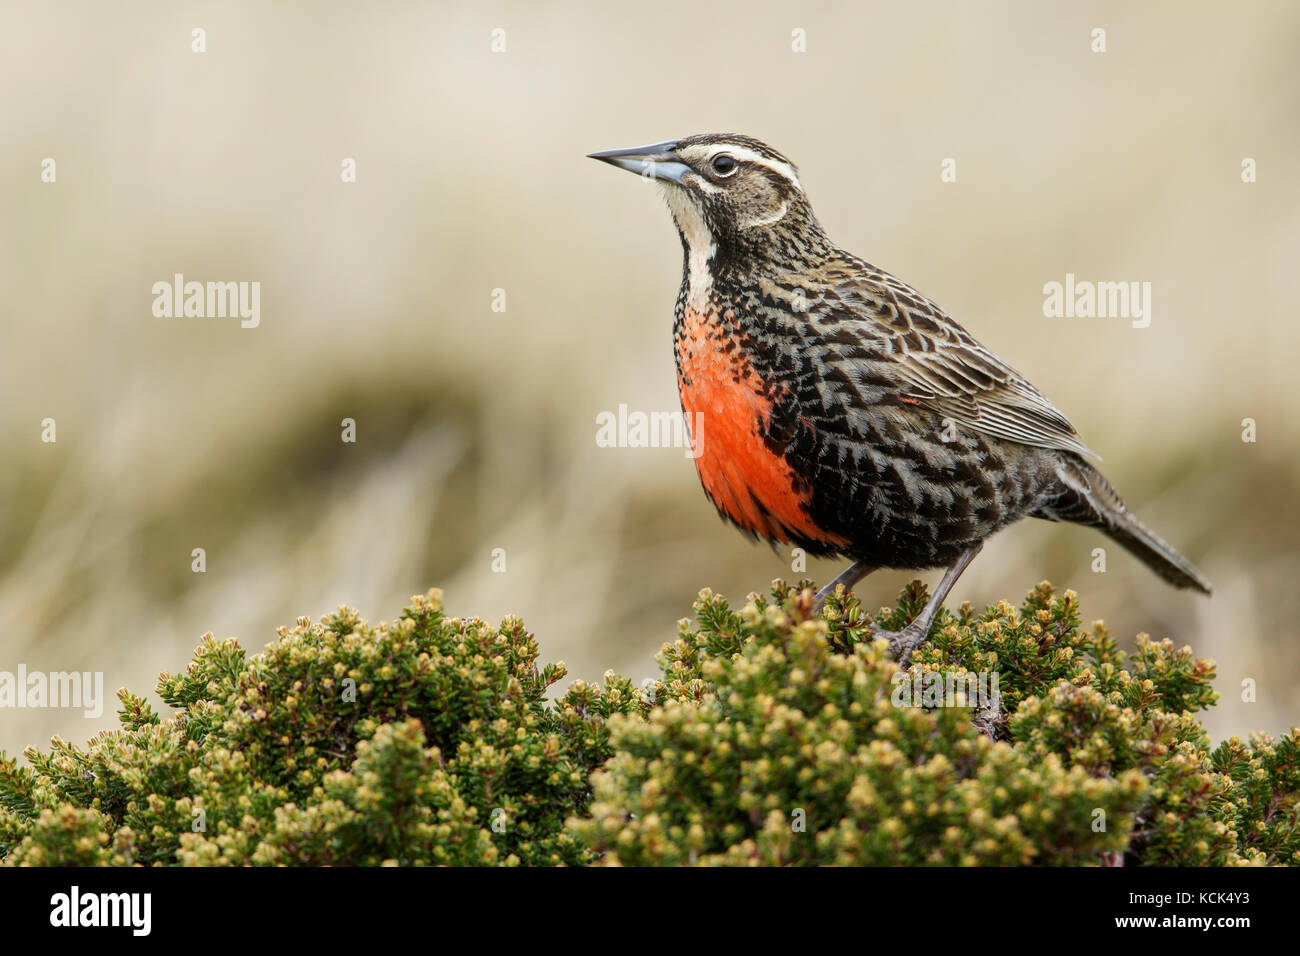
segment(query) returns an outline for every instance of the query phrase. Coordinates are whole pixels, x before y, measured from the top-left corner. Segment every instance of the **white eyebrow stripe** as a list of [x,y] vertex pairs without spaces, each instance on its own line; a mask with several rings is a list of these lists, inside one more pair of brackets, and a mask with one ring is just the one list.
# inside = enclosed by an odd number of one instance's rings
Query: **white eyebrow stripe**
[[802,191],[802,186],[792,166],[787,163],[772,159],[746,147],[724,144],[713,145],[705,155],[705,161],[711,161],[714,156],[724,152],[741,161],[746,161],[761,165],[781,175],[790,181],[794,186]]

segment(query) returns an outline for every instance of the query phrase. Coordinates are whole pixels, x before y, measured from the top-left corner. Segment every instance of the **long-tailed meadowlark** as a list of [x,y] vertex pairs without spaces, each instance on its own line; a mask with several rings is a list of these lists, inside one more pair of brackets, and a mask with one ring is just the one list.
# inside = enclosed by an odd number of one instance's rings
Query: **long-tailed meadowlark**
[[706,424],[695,458],[703,488],[721,515],[751,536],[801,547],[810,555],[844,555],[855,562],[818,595],[819,606],[839,584],[849,589],[875,568],[947,569],[925,608],[902,632],[884,634],[902,661],[925,639],[941,602],[991,534],[1023,516],[1073,522],[1100,529],[1172,584],[1210,593],[1210,584],[1192,565],[1133,515],[1088,458],[1094,457],[1065,416],[1018,372],[987,349],[931,301],[898,279],[834,245],[817,221],[793,163],[750,136],[709,134],[635,148],[592,153],[590,157],[654,178],[662,187],[683,247],[684,274],[676,302],[674,333],[679,391],[687,421]]

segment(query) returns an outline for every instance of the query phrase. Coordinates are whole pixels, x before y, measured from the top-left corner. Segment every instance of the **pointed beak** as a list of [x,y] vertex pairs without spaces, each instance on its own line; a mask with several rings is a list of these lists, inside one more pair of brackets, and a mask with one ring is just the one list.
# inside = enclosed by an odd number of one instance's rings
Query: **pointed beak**
[[669,141],[645,146],[594,152],[587,156],[652,179],[680,184],[684,175],[691,170],[675,152],[677,141]]

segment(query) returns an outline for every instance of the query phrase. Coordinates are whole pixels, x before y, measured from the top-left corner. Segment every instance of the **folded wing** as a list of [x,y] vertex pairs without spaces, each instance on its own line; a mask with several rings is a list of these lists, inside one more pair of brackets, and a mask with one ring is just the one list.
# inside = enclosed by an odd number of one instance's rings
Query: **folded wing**
[[855,332],[877,360],[887,364],[890,376],[900,384],[898,398],[926,408],[965,427],[995,437],[1038,447],[1059,449],[1097,458],[1082,442],[1068,419],[1014,369],[990,352],[932,302],[901,281],[858,260],[846,260],[827,266],[828,290],[812,304],[813,317],[839,326],[838,335]]

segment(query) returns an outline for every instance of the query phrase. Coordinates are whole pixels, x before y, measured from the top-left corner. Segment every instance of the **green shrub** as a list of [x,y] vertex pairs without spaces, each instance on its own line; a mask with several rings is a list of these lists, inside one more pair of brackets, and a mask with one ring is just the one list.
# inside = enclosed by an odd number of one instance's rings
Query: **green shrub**
[[[1300,862],[1298,730],[1281,740],[1229,741],[1213,752],[1194,713],[1213,704],[1213,664],[1142,635],[1132,657],[1121,653],[1102,627],[1081,630],[1075,594],[1056,596],[1042,583],[1018,609],[1004,602],[977,616],[969,606],[942,614],[905,673],[888,657],[884,640],[873,640],[856,598],[832,599],[821,616],[811,614],[811,592],[787,590],[777,582],[768,598],[756,596],[739,612],[706,590],[696,604],[697,623],[682,622],[680,637],[660,655],[664,674],[651,712],[610,718],[614,756],[595,776],[591,816],[572,822],[573,832],[608,864],[1002,864],[1014,863],[1251,864]],[[1001,707],[896,707],[895,691],[927,673],[950,676],[998,672]],[[923,606],[926,592],[916,583],[904,591],[898,607],[874,617],[884,627],[897,630]]]
[[610,755],[605,717],[641,705],[628,681],[614,678],[605,689],[576,682],[560,700],[548,704],[545,692],[566,674],[562,664],[537,667],[538,645],[516,619],[496,626],[444,617],[437,592],[417,598],[396,622],[370,627],[347,607],[316,625],[302,618],[262,655],[248,657],[236,641],[205,637],[185,675],[161,676],[157,692],[179,712],[161,721],[146,702],[122,690],[121,729],[97,736],[83,750],[56,739],[49,754],[28,751],[29,768],[7,759],[0,766],[0,850],[9,864],[460,864],[577,864],[589,856],[564,828],[564,820],[587,805],[589,772]]
[[[1300,732],[1211,746],[1195,714],[1213,704],[1213,664],[1140,635],[1135,654],[1122,654],[1100,625],[1081,629],[1076,598],[1040,584],[1021,605],[943,613],[905,672],[890,659],[854,597],[834,598],[815,616],[809,591],[776,585],[738,611],[706,590],[661,655],[662,678],[644,693],[611,673],[603,687],[576,682],[555,701],[546,694],[565,674],[563,665],[539,665],[537,643],[514,618],[497,626],[443,616],[437,592],[416,598],[396,622],[371,627],[347,607],[315,624],[301,618],[262,654],[248,657],[235,640],[204,638],[185,674],[160,677],[158,693],[176,712],[164,720],[143,700],[121,690],[120,729],[96,736],[82,749],[55,739],[48,753],[27,750],[27,765],[0,758],[0,855],[9,865],[750,864],[1292,864],[1300,861]],[[916,583],[874,621],[896,629],[924,604],[925,590]],[[993,699],[957,679],[995,672],[1000,699]]]

